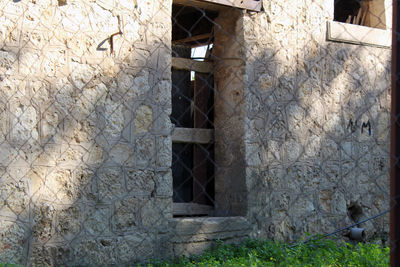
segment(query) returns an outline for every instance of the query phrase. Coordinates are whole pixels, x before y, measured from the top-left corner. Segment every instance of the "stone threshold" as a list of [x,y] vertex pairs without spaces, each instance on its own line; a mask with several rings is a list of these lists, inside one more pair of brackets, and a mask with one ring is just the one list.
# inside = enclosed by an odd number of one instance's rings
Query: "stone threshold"
[[238,217],[204,217],[182,218],[174,218],[171,223],[174,230],[174,234],[170,240],[172,244],[174,255],[189,255],[198,254],[209,248],[219,240],[229,243],[235,243],[243,241],[248,238],[251,231],[251,226],[245,217],[236,216]]

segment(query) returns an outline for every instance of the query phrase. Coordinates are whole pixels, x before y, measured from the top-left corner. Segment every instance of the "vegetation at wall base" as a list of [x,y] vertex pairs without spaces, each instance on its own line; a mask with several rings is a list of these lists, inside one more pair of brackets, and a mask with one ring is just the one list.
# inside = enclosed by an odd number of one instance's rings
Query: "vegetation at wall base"
[[333,266],[389,266],[389,247],[384,247],[378,244],[370,243],[361,243],[353,244],[335,241],[331,239],[320,239],[305,244],[301,243],[296,246],[291,246],[284,243],[267,240],[263,241],[253,240],[248,240],[245,244],[237,245],[224,244],[220,241],[215,248],[207,251],[200,256],[190,257],[182,257],[178,258],[173,261],[153,261],[145,266],[147,267],[198,266]]
[[[322,239],[313,241],[306,243],[300,243],[296,246],[289,245],[285,243],[266,240],[262,241],[249,239],[246,243],[238,245],[226,244],[220,242],[212,249],[207,251],[200,256],[186,257],[180,257],[170,261],[165,261],[153,260],[145,265],[139,265],[136,267],[176,267],[197,266],[201,267],[228,266],[249,266],[253,267],[258,266],[327,266],[331,267],[338,266],[372,266],[376,267],[385,266],[389,266],[389,259],[390,249],[388,247],[373,243],[362,243],[352,244],[330,239]],[[18,267],[22,265],[5,264],[0,263],[0,267]]]

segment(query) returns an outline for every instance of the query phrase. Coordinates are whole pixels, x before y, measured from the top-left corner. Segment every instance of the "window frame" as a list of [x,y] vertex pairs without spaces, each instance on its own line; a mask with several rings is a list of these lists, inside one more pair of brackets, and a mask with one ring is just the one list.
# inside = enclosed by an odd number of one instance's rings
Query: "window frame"
[[330,18],[327,22],[326,39],[330,41],[360,45],[364,45],[377,47],[384,48],[391,48],[391,43],[392,35],[390,22],[392,21],[391,10],[391,0],[384,0],[385,12],[385,21],[386,29],[383,29],[360,25],[334,21],[334,12],[335,0],[329,0],[327,4],[329,5],[327,10],[330,10]]
[[[236,7],[220,5],[208,1],[188,0],[173,0],[172,4],[191,7],[225,15],[215,17],[215,22],[220,25],[213,32],[213,54],[215,58],[212,58],[206,67],[207,62],[192,61],[188,62],[186,58],[184,63],[179,59],[171,59],[171,65],[179,64],[187,67],[201,69],[213,69],[214,89],[214,112],[213,132],[214,158],[217,168],[214,172],[214,207],[210,214],[201,216],[216,217],[246,216],[248,209],[248,197],[246,177],[245,148],[245,131],[243,122],[245,113],[244,103],[238,100],[244,93],[245,87],[243,75],[246,63],[243,52],[240,48],[240,41],[243,37],[244,32],[240,31],[241,27],[232,27],[240,24],[245,13]],[[184,41],[189,43],[195,39],[194,45],[204,43],[201,30],[188,39],[183,36],[178,37],[171,43]],[[183,214],[178,217],[193,216],[190,214],[184,215],[188,209],[193,209],[185,204],[183,208]],[[175,134],[171,131],[171,139],[176,140]],[[232,38],[237,41],[232,42]],[[208,207],[199,207],[203,209]]]
[[346,43],[362,45],[366,45],[384,48],[391,48],[391,31],[375,28],[345,23],[334,21],[328,21],[327,26],[327,40],[332,41]]

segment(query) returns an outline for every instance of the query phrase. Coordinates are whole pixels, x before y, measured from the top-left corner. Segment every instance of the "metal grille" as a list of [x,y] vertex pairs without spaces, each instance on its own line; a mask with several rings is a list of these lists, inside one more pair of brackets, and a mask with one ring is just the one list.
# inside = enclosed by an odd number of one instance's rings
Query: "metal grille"
[[[217,241],[239,242],[251,237],[300,242],[306,233],[325,234],[335,233],[340,239],[349,240],[349,225],[364,229],[363,241],[380,242],[398,252],[397,236],[389,242],[389,218],[386,209],[397,210],[397,193],[390,197],[390,158],[397,169],[397,152],[390,151],[390,120],[398,117],[395,108],[391,117],[391,73],[397,86],[397,70],[391,71],[392,6],[389,0],[306,0],[302,1],[164,0],[115,1],[111,0],[81,1],[4,0],[0,2],[0,230],[0,262],[28,265],[120,265],[199,253]],[[394,130],[392,145],[397,140]],[[394,223],[399,216],[392,214]]]

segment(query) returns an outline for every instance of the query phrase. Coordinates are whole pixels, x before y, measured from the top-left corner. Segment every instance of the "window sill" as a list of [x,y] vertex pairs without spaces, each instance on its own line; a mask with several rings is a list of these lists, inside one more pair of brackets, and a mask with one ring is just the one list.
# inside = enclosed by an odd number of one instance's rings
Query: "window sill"
[[391,30],[385,30],[363,26],[344,23],[333,21],[328,21],[327,28],[327,40],[331,41],[355,44],[375,46],[375,47],[390,48],[391,46]]
[[250,229],[250,225],[245,217],[239,216],[233,216],[231,217],[203,217],[181,218],[173,218],[174,228],[182,235],[205,234],[215,233],[219,233],[225,231],[244,231]]
[[209,216],[212,212],[213,211],[213,207],[209,205],[206,205],[194,203],[173,203],[173,215],[176,216]]
[[182,218],[176,218],[172,219],[173,229],[174,227],[174,233],[170,240],[172,243],[175,255],[191,255],[201,253],[206,249],[211,247],[213,243],[219,240],[224,240],[230,242],[240,242],[248,238],[251,231],[251,226],[245,217],[238,216],[236,217],[204,217]]

